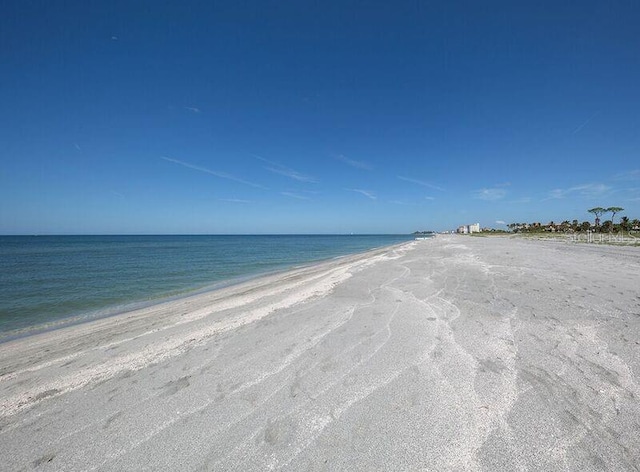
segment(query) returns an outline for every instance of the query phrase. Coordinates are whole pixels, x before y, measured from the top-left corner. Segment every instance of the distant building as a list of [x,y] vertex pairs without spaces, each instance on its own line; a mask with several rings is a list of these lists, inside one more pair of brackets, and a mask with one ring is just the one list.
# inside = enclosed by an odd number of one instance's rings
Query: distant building
[[476,224],[467,225],[463,225],[459,227],[458,226],[457,233],[462,234],[466,234],[477,233],[481,232],[480,224],[478,223],[474,223]]

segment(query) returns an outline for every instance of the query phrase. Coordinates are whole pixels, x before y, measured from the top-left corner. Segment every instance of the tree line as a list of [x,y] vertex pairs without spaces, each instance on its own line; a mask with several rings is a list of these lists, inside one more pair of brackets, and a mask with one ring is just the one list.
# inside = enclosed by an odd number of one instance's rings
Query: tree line
[[[617,224],[614,222],[615,215],[625,210],[621,207],[595,207],[587,210],[588,213],[592,213],[595,218],[593,225],[590,221],[584,221],[580,222],[576,219],[571,221],[566,220],[560,223],[555,223],[553,220],[546,224],[538,222],[530,223],[511,223],[507,225],[510,230],[514,232],[543,232],[547,231],[556,232],[586,232],[588,231],[606,233],[615,233],[627,231],[640,231],[640,221],[638,218],[631,220],[626,216],[622,216]],[[601,222],[600,216],[611,213],[611,219]]]

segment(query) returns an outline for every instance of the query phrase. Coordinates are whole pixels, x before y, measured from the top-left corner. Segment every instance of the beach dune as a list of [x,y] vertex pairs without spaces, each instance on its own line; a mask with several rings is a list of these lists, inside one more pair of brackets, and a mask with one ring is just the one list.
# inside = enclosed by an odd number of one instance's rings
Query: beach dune
[[380,249],[274,275],[103,319],[0,344],[0,470],[331,470],[638,471],[640,467],[640,252],[637,248],[588,245],[503,238],[477,238],[451,235]]

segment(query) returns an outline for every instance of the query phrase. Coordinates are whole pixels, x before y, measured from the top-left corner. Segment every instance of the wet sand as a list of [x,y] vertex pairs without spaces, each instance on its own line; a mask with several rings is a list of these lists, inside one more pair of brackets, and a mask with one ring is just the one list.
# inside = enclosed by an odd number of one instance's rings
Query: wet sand
[[332,261],[122,315],[0,344],[0,470],[349,470],[640,471],[640,248],[507,239],[440,235],[436,239],[415,242]]

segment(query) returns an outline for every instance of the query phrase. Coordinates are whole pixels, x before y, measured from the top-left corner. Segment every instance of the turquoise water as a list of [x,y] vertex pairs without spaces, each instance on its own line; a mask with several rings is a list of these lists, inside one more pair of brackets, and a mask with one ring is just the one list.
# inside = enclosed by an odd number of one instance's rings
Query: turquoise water
[[343,235],[261,236],[0,236],[0,340],[61,325],[113,314],[198,290],[212,289],[234,281],[303,264],[411,240],[412,235]]

